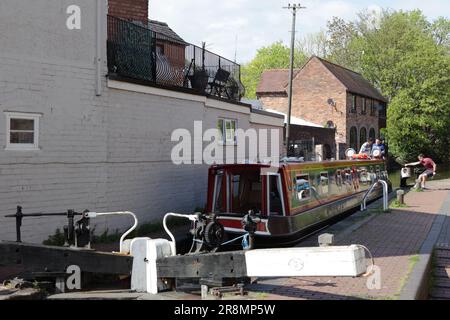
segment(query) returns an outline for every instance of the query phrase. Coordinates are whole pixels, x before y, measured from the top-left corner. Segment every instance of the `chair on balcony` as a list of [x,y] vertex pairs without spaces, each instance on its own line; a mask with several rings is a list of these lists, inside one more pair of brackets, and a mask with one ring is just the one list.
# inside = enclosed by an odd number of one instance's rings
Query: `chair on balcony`
[[224,97],[225,94],[228,99],[232,99],[231,98],[227,90],[227,83],[230,77],[230,72],[227,71],[223,69],[219,68],[216,73],[214,78],[212,82],[208,83],[208,84],[210,88],[210,93],[211,95],[215,95],[220,97]]
[[179,66],[172,64],[169,58],[162,53],[158,51],[156,53],[157,60],[156,65],[156,82],[161,84],[179,86],[183,86],[184,76],[184,66]]

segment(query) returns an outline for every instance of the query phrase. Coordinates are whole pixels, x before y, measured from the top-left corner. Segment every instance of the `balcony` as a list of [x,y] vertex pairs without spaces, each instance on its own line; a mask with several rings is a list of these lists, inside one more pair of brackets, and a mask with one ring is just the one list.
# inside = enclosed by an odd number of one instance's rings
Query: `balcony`
[[200,47],[160,34],[140,25],[112,16],[108,16],[108,30],[107,51],[109,75],[121,78],[141,81],[153,85],[161,86],[168,89],[180,89],[199,94],[215,96],[224,99],[235,101],[240,101],[246,92],[241,82],[240,65]]

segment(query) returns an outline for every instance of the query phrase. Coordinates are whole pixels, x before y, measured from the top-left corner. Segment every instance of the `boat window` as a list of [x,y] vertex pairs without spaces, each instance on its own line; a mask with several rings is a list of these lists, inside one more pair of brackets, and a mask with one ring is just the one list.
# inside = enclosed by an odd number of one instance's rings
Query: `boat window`
[[371,184],[375,183],[377,178],[376,175],[375,171],[373,167],[371,167],[370,170],[370,174]]
[[367,185],[370,184],[371,180],[369,176],[369,173],[367,172],[367,168],[362,168],[359,170],[360,180],[361,184]]
[[321,173],[320,174],[320,186],[321,194],[325,194],[324,195],[329,193],[329,176],[327,172],[323,172]]
[[303,201],[307,200],[311,198],[311,187],[310,183],[309,174],[305,174],[301,175],[297,175],[296,178],[296,185],[297,197],[299,201]]
[[336,185],[339,187],[343,186],[342,185],[342,175],[341,170],[337,170],[335,175]]
[[222,186],[223,182],[223,173],[221,173],[216,175],[215,195],[214,204],[214,212],[225,212],[226,208],[224,207],[223,194],[223,190]]
[[353,178],[352,174],[352,170],[350,169],[346,169],[345,172],[345,181],[350,184],[352,183]]
[[262,184],[261,177],[258,171],[254,173],[250,172],[244,174],[236,175],[232,175],[231,182],[232,201],[232,205],[231,212],[236,213],[241,213],[245,214],[252,210],[256,213],[261,212]]
[[278,176],[269,176],[271,175],[267,176],[270,185],[269,194],[270,197],[269,202],[270,210],[270,215],[283,215],[283,208],[281,194],[282,196],[282,190],[280,190],[281,183],[280,185],[279,181],[280,177]]
[[377,168],[376,173],[377,180],[380,179],[382,179],[381,171],[378,169]]

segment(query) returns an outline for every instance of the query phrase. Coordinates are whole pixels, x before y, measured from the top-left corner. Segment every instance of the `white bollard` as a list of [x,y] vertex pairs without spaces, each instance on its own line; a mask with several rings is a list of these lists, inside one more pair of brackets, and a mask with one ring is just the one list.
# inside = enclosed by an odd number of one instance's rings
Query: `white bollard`
[[159,259],[173,255],[171,242],[167,240],[162,239],[137,238],[132,240],[130,247],[131,248],[130,252],[133,257],[132,275],[131,282],[131,290],[138,292],[156,294],[165,287],[160,280],[158,280],[156,261]]

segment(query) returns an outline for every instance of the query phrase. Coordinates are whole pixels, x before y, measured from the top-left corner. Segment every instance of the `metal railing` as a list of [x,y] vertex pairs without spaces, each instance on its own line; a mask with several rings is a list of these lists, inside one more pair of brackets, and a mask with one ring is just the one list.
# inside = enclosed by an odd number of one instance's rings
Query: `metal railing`
[[378,184],[382,184],[383,188],[383,211],[386,212],[389,210],[388,200],[389,194],[389,189],[388,184],[386,181],[382,180],[378,180],[378,181],[374,183],[364,196],[361,206],[361,211],[363,211],[367,210],[367,199],[368,197],[373,191]]
[[107,42],[108,70],[110,74],[132,79],[148,81],[163,86],[185,88],[198,93],[211,95],[230,100],[239,101],[245,95],[245,89],[241,82],[241,74],[240,65],[230,60],[224,58],[205,49],[153,31],[146,27],[112,16],[108,16],[108,38]]

